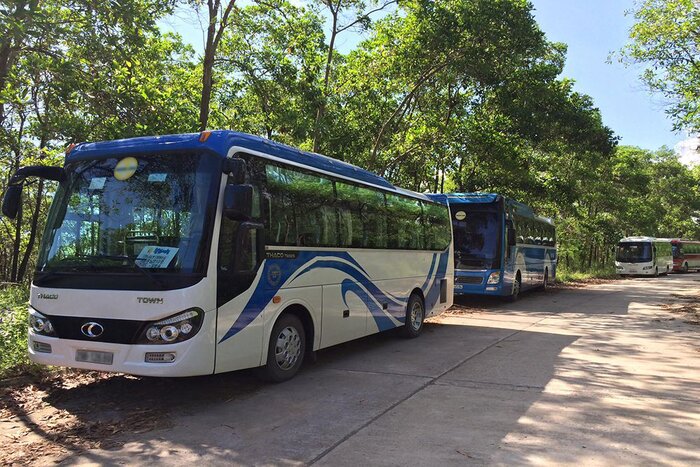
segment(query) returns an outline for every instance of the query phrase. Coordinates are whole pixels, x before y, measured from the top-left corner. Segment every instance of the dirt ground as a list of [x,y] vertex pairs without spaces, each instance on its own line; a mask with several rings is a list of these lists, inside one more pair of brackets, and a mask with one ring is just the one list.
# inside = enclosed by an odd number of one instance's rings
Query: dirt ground
[[[211,410],[218,406],[246,400],[261,392],[284,391],[285,385],[267,386],[261,383],[248,371],[219,375],[180,379],[147,378],[64,369],[58,369],[41,375],[31,375],[0,381],[0,465],[52,464],[67,459],[79,459],[82,453],[98,452],[103,453],[118,452],[129,443],[142,438],[168,440],[167,433],[177,429],[183,418]],[[638,319],[648,321],[643,325],[664,329],[674,320],[686,332],[700,332],[700,280],[686,274],[682,283],[672,278],[655,279],[676,282],[674,293],[658,293],[658,300],[653,300],[654,293],[634,297],[638,301],[658,301],[654,312],[640,314]],[[626,281],[594,281],[590,283],[554,287],[547,291],[525,294],[520,303],[530,304],[525,309],[551,317],[571,312],[557,309],[557,303],[574,300],[586,290],[609,286],[623,294],[645,289],[645,284],[639,279]],[[507,306],[496,299],[461,299],[448,313],[432,321],[435,327],[466,318],[483,322],[490,320],[521,319],[522,311],[509,311]],[[316,371],[336,370],[337,353],[350,354],[362,344],[347,344],[320,353],[319,362],[308,365],[298,378],[312,378],[314,373],[309,367],[316,367]],[[340,444],[314,446],[316,454],[290,455],[284,459],[294,463],[318,462]],[[378,347],[375,352],[382,353],[387,339],[395,339],[390,336],[374,336],[361,341]],[[228,425],[222,422],[225,427],[240,431],[240,422]],[[461,455],[469,462],[470,451],[462,449]],[[346,441],[356,434],[352,432],[340,438]],[[272,461],[251,455],[250,460]],[[342,462],[344,458],[330,456],[330,464],[334,459]],[[594,314],[606,312],[596,309],[587,312]],[[426,330],[442,332],[438,327]],[[534,305],[541,302],[541,309]],[[700,345],[694,350],[700,353]],[[577,309],[577,313],[588,313]],[[700,436],[700,426],[696,434]]]

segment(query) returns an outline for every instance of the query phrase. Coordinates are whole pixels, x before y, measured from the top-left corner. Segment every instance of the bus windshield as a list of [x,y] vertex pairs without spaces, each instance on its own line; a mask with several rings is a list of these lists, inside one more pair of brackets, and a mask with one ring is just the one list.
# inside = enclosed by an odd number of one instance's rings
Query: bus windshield
[[492,211],[463,211],[459,206],[455,206],[454,213],[462,212],[467,216],[461,220],[453,217],[453,225],[454,245],[456,262],[455,269],[494,269],[500,267],[500,248],[501,228],[500,213]]
[[80,161],[67,165],[68,180],[60,186],[48,217],[37,266],[38,272],[90,272],[141,272],[145,270],[161,273],[204,273],[202,257],[208,234],[211,215],[221,174],[219,158],[211,154],[171,153]]
[[648,262],[652,261],[652,252],[651,243],[647,242],[626,242],[622,243],[619,243],[617,248],[616,259],[618,262],[631,263],[635,263]]

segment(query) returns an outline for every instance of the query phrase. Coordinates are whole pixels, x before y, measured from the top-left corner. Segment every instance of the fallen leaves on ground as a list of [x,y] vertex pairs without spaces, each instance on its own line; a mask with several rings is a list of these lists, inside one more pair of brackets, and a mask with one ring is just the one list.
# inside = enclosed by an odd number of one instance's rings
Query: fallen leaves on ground
[[683,315],[683,319],[685,323],[693,325],[700,325],[700,296],[698,295],[672,294],[675,300],[674,302],[664,304],[663,308],[670,312]]
[[164,425],[161,409],[135,397],[129,403],[124,395],[117,394],[123,384],[104,384],[112,381],[118,383],[117,379],[128,380],[129,376],[77,370],[55,370],[36,375],[28,375],[0,381],[0,465],[29,465],[46,458],[61,459],[71,454],[94,448],[108,448],[117,446],[116,435],[149,431]]

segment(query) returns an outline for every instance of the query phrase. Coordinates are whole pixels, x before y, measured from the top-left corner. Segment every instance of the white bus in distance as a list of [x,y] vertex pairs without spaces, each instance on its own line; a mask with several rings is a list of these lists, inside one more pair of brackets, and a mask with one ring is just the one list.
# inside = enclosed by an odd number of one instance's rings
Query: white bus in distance
[[36,363],[153,376],[192,376],[261,366],[267,380],[280,381],[293,377],[309,352],[396,327],[409,337],[420,335],[425,318],[450,308],[453,295],[453,255],[449,208],[420,194],[398,188],[376,175],[346,163],[241,133],[220,131],[197,134],[139,138],[77,145],[67,154],[64,167],[25,167],[16,172],[3,202],[3,212],[11,218],[17,214],[24,179],[35,175],[60,182],[48,216],[30,296],[29,356]]
[[646,275],[657,276],[660,274],[668,274],[673,268],[673,261],[672,248],[670,240],[650,237],[626,237],[619,241],[616,249],[615,264],[617,274],[621,276],[632,275]]

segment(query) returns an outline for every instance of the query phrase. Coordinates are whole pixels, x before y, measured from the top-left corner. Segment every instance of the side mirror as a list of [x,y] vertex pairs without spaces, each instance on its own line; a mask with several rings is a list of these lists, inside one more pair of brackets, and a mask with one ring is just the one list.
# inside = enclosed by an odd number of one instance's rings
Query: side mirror
[[11,219],[15,219],[18,213],[21,202],[23,184],[17,184],[9,185],[3,199],[2,206],[2,213],[7,217]]
[[256,271],[264,258],[265,252],[264,227],[261,223],[244,222],[239,227],[236,239],[236,253],[233,267],[234,273],[240,274],[253,273]]
[[241,221],[247,221],[252,217],[253,201],[253,194],[254,190],[252,185],[238,184],[227,184],[225,188],[223,204],[223,214],[229,219]]
[[235,185],[240,185],[245,183],[245,177],[247,170],[246,161],[240,158],[235,157],[233,158],[227,158],[224,163],[223,171],[229,175],[229,183]]
[[62,167],[42,166],[28,166],[18,169],[9,181],[9,185],[5,194],[2,205],[2,213],[9,218],[13,219],[16,218],[20,206],[23,184],[24,180],[29,177],[36,177],[61,182],[65,181],[67,175]]
[[46,166],[28,166],[18,169],[17,171],[10,180],[10,185],[22,183],[27,177],[37,177],[49,180],[61,182],[65,181],[66,177],[66,174],[64,169],[60,167]]
[[509,247],[517,245],[516,244],[516,232],[512,221],[508,220],[507,222],[506,220],[507,243]]

